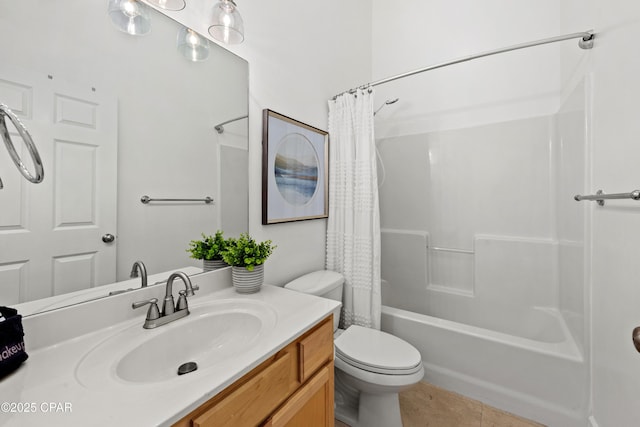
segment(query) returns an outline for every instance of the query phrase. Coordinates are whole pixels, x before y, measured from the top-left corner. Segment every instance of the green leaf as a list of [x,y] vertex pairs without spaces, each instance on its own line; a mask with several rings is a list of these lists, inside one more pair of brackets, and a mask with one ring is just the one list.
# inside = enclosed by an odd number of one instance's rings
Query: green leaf
[[258,243],[246,233],[242,233],[237,239],[231,238],[227,240],[225,249],[222,253],[222,259],[229,265],[248,268],[247,270],[252,271],[256,265],[260,265],[264,263],[276,247],[270,240]]
[[226,241],[223,236],[223,232],[221,230],[217,230],[214,236],[208,236],[203,233],[201,234],[202,238],[201,240],[193,240],[189,243],[189,247],[186,251],[190,253],[191,258],[198,259],[212,260],[215,259],[222,259],[222,253],[226,248]]

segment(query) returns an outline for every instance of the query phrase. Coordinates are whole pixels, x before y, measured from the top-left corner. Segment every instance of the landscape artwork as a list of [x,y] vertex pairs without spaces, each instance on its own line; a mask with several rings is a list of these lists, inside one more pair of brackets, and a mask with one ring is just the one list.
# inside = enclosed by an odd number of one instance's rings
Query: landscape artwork
[[326,218],[328,213],[328,199],[327,195],[328,185],[327,169],[328,155],[328,133],[269,110],[264,110],[263,129],[263,224],[267,224],[321,218]]
[[277,187],[282,197],[289,203],[296,205],[303,205],[309,202],[315,194],[318,187],[318,157],[310,141],[303,135],[296,133],[286,135],[280,142],[276,154],[274,166],[274,174]]

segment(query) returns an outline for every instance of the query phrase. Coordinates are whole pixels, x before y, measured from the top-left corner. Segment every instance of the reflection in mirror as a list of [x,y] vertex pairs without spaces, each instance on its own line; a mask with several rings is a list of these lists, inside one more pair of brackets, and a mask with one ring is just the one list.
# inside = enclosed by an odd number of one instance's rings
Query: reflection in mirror
[[[187,269],[191,273],[200,272],[201,262],[188,258],[188,241],[221,228],[230,237],[248,230],[247,119],[229,123],[221,135],[213,129],[217,124],[248,114],[248,63],[212,42],[207,60],[194,62],[184,57],[177,49],[177,38],[182,26],[152,9],[150,34],[135,37],[117,30],[107,15],[107,1],[65,0],[0,0],[0,39],[4,41],[0,66],[0,102],[7,104],[27,127],[39,149],[48,175],[40,185],[29,184],[16,173],[8,156],[0,153],[0,173],[5,183],[0,195],[0,305],[23,306],[23,314],[108,295],[110,291],[139,288],[140,279],[128,279],[134,261],[143,260],[148,271],[150,285],[176,269]],[[214,202],[162,202],[143,204],[140,200],[144,194],[154,198],[213,198]],[[8,128],[24,159],[29,157],[19,144],[16,129]],[[62,300],[52,306],[50,296]],[[102,285],[127,281],[110,288]]]

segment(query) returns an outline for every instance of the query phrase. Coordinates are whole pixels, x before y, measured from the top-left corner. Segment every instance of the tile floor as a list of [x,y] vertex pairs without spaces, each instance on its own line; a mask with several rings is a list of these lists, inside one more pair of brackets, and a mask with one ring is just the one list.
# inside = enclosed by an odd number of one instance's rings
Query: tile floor
[[[542,425],[499,410],[482,403],[448,391],[427,383],[422,382],[400,394],[400,401],[402,417],[404,427],[543,427]],[[347,425],[336,420],[335,427],[348,427]]]

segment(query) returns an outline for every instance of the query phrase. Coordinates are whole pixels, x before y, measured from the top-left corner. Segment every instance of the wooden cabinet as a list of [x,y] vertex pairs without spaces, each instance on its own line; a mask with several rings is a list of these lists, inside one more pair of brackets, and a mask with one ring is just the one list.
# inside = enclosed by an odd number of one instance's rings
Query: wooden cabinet
[[[312,427],[322,427],[333,426],[334,421],[333,416],[333,403],[334,399],[333,388],[333,361],[324,366],[306,383],[299,389],[269,418],[265,424],[268,427],[293,427],[297,426]],[[330,407],[330,412],[326,409]]]
[[273,427],[287,426],[322,427],[333,426],[334,422],[333,318],[329,316],[295,341],[286,346],[266,361],[175,424],[174,427],[248,427],[261,425]]

